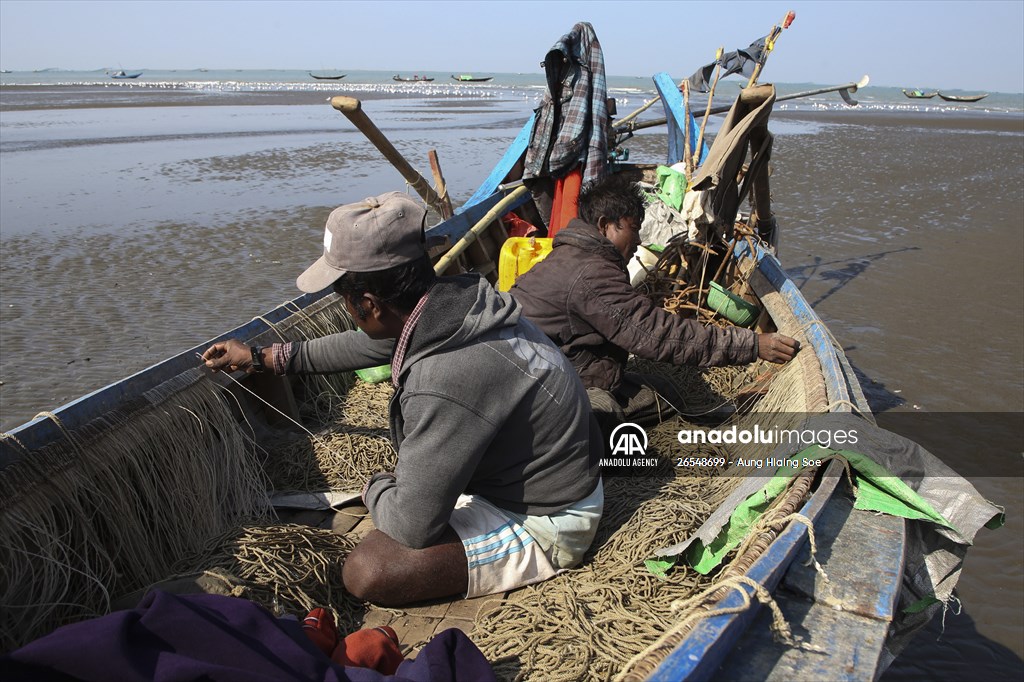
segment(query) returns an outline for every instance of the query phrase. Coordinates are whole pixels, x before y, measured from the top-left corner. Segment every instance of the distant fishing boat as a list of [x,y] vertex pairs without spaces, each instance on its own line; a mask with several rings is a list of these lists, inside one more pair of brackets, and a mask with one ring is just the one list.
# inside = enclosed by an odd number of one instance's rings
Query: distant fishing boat
[[137,78],[142,75],[142,72],[126,73],[123,69],[110,75],[112,79],[133,79]]
[[454,75],[450,75],[452,79],[458,82],[485,82],[489,81],[493,79],[493,77],[475,77],[471,74],[463,74],[458,76]]
[[320,80],[339,80],[345,77],[346,74],[336,75],[319,75],[309,72],[309,74],[312,78]]
[[919,90],[909,90],[903,89],[902,91],[905,96],[909,98],[916,99],[930,99],[936,96],[937,92],[926,92]]
[[988,96],[988,93],[976,95],[970,95],[960,96],[948,95],[938,92],[938,96],[945,101],[958,102],[976,102]]
[[430,77],[415,75],[411,77],[403,77],[398,74],[393,76],[393,81],[404,82],[431,82],[435,80],[434,78]]

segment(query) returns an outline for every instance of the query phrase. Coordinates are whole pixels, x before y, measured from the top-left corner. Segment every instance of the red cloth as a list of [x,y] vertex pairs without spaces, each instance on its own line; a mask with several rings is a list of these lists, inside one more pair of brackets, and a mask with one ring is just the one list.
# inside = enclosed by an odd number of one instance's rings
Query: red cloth
[[501,218],[510,237],[528,237],[539,232],[538,228],[514,213],[509,213]]
[[325,609],[319,607],[312,610],[303,622],[303,631],[313,644],[336,663],[346,666],[353,666],[372,669],[386,675],[394,675],[404,658],[399,648],[398,636],[392,628],[384,626],[359,630],[347,636],[341,642],[332,614]]
[[548,233],[548,237],[554,237],[557,232],[564,227],[573,219],[578,217],[578,198],[582,183],[582,167],[577,167],[565,176],[556,180]]
[[317,607],[311,610],[303,622],[303,631],[313,644],[326,655],[330,657],[337,645],[339,637],[332,614],[324,608]]
[[399,648],[397,635],[393,629],[387,626],[359,630],[347,636],[337,647],[331,657],[335,662],[348,666],[354,666],[373,669],[386,675],[394,674],[404,659]]

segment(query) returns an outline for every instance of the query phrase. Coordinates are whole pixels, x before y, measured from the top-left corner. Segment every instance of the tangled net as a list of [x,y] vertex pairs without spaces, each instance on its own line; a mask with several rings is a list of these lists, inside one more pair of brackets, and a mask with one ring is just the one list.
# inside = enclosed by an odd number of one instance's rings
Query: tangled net
[[341,569],[348,554],[356,543],[355,539],[326,530],[298,524],[274,524],[270,525],[248,525],[233,529],[211,541],[201,557],[180,563],[175,567],[185,574],[199,574],[223,584],[223,593],[248,599],[260,604],[278,616],[289,614],[302,617],[315,607],[324,607],[331,611],[339,627],[346,633],[360,628],[363,605],[348,595],[342,586]]
[[[4,469],[0,478],[0,546],[4,649],[13,648],[64,623],[106,613],[112,598],[172,575],[196,573],[223,584],[224,591],[256,601],[274,612],[303,616],[316,605],[331,609],[341,629],[359,628],[367,607],[347,597],[341,585],[341,567],[357,538],[311,527],[281,524],[268,513],[267,490],[358,490],[373,472],[394,469],[396,455],[388,437],[387,406],[393,392],[389,383],[369,384],[342,377],[315,377],[306,384],[305,414],[323,426],[313,436],[283,429],[256,445],[249,427],[231,414],[236,399],[210,383],[193,379],[189,387],[168,392],[175,404],[163,400],[102,429],[103,442],[71,433],[62,451]],[[633,360],[630,370],[670,377],[685,397],[684,414],[650,430],[649,453],[662,461],[656,472],[605,480],[605,513],[594,544],[581,566],[549,581],[512,592],[497,608],[480,616],[472,637],[504,679],[603,679],[611,676],[677,619],[670,605],[708,587],[712,580],[687,568],[676,568],[665,581],[650,574],[643,563],[656,549],[682,541],[700,526],[740,479],[716,468],[680,470],[673,466],[676,456],[716,454],[715,446],[703,445],[681,451],[674,435],[684,428],[703,428],[689,421],[731,404],[740,420],[749,409],[778,413],[802,411],[806,370],[796,361],[780,368],[763,364],[706,370]],[[318,325],[309,334],[318,336],[328,329]],[[730,446],[730,456],[750,455]]]

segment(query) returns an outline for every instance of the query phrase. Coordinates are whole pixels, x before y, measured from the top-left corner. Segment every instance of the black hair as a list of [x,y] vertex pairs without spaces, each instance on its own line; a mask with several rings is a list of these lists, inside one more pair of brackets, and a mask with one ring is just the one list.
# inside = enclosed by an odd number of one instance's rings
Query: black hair
[[[334,291],[352,302],[367,293],[374,294],[380,301],[390,305],[402,312],[410,312],[437,278],[428,257],[424,255],[419,259],[384,270],[369,272],[348,272],[333,283]],[[359,319],[366,319],[366,314],[360,305],[355,305]]]
[[643,191],[636,183],[626,181],[614,175],[607,175],[585,184],[580,192],[578,202],[578,213],[581,220],[596,226],[602,216],[614,223],[624,218],[633,217],[639,224],[643,221],[646,203]]

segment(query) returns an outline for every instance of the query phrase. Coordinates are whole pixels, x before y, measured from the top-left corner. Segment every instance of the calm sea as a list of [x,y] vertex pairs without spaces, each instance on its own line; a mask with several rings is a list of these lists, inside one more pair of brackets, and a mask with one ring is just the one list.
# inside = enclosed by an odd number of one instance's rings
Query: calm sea
[[[14,92],[9,86],[31,86],[38,98],[22,93],[17,100],[4,101],[0,109],[49,106],[53,96],[63,100],[58,106],[80,106],[84,103],[76,94],[102,86],[103,98],[84,100],[93,105],[101,105],[103,101],[121,106],[156,104],[152,92],[159,91],[164,104],[180,101],[214,103],[253,95],[292,94],[305,95],[345,93],[364,98],[387,96],[473,97],[503,99],[510,97],[540,98],[545,87],[543,74],[478,73],[468,75],[492,79],[486,82],[462,83],[452,80],[458,74],[431,72],[348,71],[325,69],[312,72],[291,70],[165,70],[123,69],[127,73],[141,73],[137,79],[115,80],[110,77],[112,70],[72,71],[50,69],[41,71],[0,73],[0,93]],[[940,116],[955,114],[1010,114],[1019,116],[1024,109],[1024,96],[1020,93],[984,93],[980,91],[942,90],[942,94],[957,96],[988,95],[981,102],[968,104],[944,101],[937,96],[927,99],[908,99],[899,88],[870,86],[855,95],[862,110],[883,111],[923,112]],[[654,93],[650,78],[638,76],[607,76],[609,95],[616,97],[620,106],[636,103]],[[780,104],[777,110],[840,109],[846,107],[837,94],[832,94]],[[720,81],[717,96],[720,102],[729,102],[744,82],[733,76]],[[821,84],[797,83],[777,83],[779,96],[821,88]],[[827,86],[859,81],[864,74],[851,73]],[[396,82],[393,76],[432,78],[431,82]],[[939,93],[937,88],[921,88],[919,84],[908,84],[905,89]],[[339,80],[317,80],[314,76],[343,77]],[[694,94],[694,104],[705,102],[704,97]],[[674,74],[677,81],[688,74]]]
[[[489,83],[455,83],[448,73],[429,73],[433,83],[397,83],[390,72],[345,72],[344,79],[325,81],[297,71],[145,71],[137,80],[113,81],[105,72],[0,73],[0,427],[5,430],[212,337],[298,295],[293,278],[317,257],[324,219],[338,205],[405,186],[401,177],[326,99],[338,93],[364,99],[364,109],[413,165],[429,176],[428,151],[436,150],[455,205],[467,200],[539,103],[544,84],[540,74],[495,74]],[[851,109],[834,93],[778,103],[773,119],[773,201],[782,229],[781,260],[852,360],[880,422],[916,438],[929,439],[929,417],[953,422],[964,413],[976,414],[982,426],[946,432],[935,446],[990,499],[1007,508],[1007,528],[981,532],[967,558],[959,590],[962,609],[934,622],[887,674],[887,679],[1020,679],[1024,665],[1024,481],[980,469],[974,459],[990,442],[987,426],[1009,429],[1010,457],[1020,458],[1024,392],[1024,94],[992,93],[976,104],[907,99],[899,89],[869,86],[853,95],[861,104]],[[608,83],[621,117],[653,95],[650,79],[612,77]],[[654,127],[625,142],[631,161],[661,162],[665,132]],[[716,103],[728,103],[740,89],[732,79],[720,83]],[[780,95],[822,87],[814,84],[778,84]],[[655,105],[643,118],[664,116]]]

